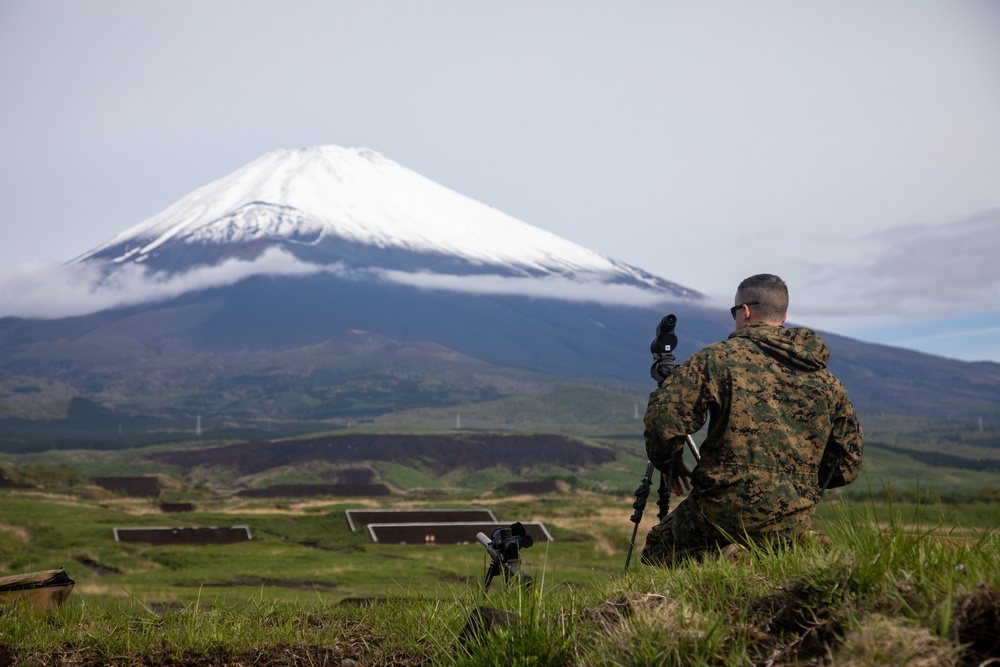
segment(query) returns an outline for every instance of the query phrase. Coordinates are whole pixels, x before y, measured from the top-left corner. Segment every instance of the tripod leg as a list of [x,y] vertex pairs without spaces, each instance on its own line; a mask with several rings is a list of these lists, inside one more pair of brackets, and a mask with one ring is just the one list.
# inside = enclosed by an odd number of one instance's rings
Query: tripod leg
[[491,565],[486,574],[484,584],[484,591],[488,591],[490,585],[493,579],[496,575],[500,574],[500,568],[496,561],[491,561]]
[[633,552],[639,524],[639,523],[635,521],[628,549],[624,569],[624,573],[628,574],[627,573],[629,566],[631,557]]

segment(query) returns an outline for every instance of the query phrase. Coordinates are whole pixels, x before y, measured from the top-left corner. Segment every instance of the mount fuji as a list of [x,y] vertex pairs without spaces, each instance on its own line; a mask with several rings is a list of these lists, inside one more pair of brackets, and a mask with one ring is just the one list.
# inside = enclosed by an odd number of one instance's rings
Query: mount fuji
[[[454,290],[574,298],[606,302],[650,305],[667,300],[699,301],[701,294],[591,251],[571,241],[525,223],[428,180],[369,149],[323,146],[271,152],[230,174],[192,192],[160,213],[74,260],[76,264],[97,264],[107,274],[126,266],[143,266],[151,272],[174,275],[232,260],[251,262],[276,249],[312,268],[349,276]],[[260,267],[260,273],[273,272],[274,261]]]
[[[631,391],[649,390],[649,342],[661,317],[669,311],[678,315],[679,357],[726,337],[732,331],[731,315],[695,290],[601,255],[440,186],[369,149],[325,146],[272,152],[182,198],[168,208],[71,261],[67,268],[97,280],[84,293],[115,292],[104,306],[59,319],[0,318],[0,417],[30,417],[77,396],[125,411],[185,416],[208,415],[237,419],[352,419],[409,407],[453,405],[517,393],[526,381],[505,373],[528,371],[561,381],[625,382]],[[992,416],[1000,403],[1000,365],[960,362],[822,333],[832,351],[831,370],[843,380],[860,412]]]

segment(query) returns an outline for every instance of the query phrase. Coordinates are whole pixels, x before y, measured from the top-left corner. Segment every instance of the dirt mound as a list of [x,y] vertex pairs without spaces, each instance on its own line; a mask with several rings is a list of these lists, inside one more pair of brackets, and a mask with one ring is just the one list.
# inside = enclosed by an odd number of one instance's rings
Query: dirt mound
[[429,435],[379,434],[356,434],[271,442],[252,442],[198,450],[154,453],[149,458],[188,470],[201,466],[234,468],[242,475],[256,474],[273,468],[315,461],[340,462],[382,461],[421,463],[441,474],[457,468],[483,469],[499,465],[515,470],[544,463],[576,467],[594,465],[613,461],[615,457],[611,451],[558,435],[438,434]]
[[115,542],[140,542],[154,544],[193,544],[197,545],[212,544],[229,544],[251,540],[252,536],[247,526],[219,527],[124,527],[114,528]]
[[953,638],[958,644],[966,647],[962,655],[962,665],[977,665],[990,658],[1000,658],[1000,590],[983,585],[956,600],[953,616],[952,625]]
[[161,503],[159,506],[162,513],[172,513],[189,512],[194,511],[194,505],[189,502],[177,502],[173,503]]
[[386,524],[427,523],[493,522],[497,522],[497,518],[491,510],[484,508],[472,508],[468,509],[420,509],[416,510],[402,509],[383,509],[379,510],[361,509],[346,510],[345,514],[351,531],[356,531],[374,523]]
[[390,495],[389,489],[383,484],[303,484],[299,485],[273,485],[265,488],[240,490],[236,495],[241,497],[262,498],[296,498],[320,496],[358,497],[385,496]]
[[115,477],[95,477],[91,480],[97,485],[111,492],[120,493],[130,497],[158,497],[161,492],[159,478],[147,476],[130,477],[126,476],[117,476]]
[[374,476],[374,471],[364,468],[349,468],[341,470],[337,473],[337,479],[340,484],[371,484]]
[[506,486],[508,492],[514,493],[533,494],[540,495],[558,492],[558,486],[554,480],[545,480],[541,481],[509,482]]

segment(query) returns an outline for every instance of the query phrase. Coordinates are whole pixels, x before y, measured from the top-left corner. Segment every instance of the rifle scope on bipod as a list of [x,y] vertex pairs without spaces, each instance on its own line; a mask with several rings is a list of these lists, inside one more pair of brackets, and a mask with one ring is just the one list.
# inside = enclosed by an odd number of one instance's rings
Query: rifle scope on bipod
[[[674,332],[677,321],[675,314],[668,314],[657,324],[655,336],[649,347],[654,359],[650,372],[651,376],[657,383],[660,388],[675,364],[676,359],[673,353],[679,340]],[[629,520],[634,524],[623,571],[627,574],[638,530],[649,494],[655,469],[651,460],[647,465],[644,475],[635,493],[636,499],[633,504],[634,511]],[[661,472],[657,503],[659,520],[663,519],[669,511],[670,495],[673,482],[673,469],[675,464],[671,463],[666,473]],[[700,461],[700,453],[692,437],[688,434],[685,439],[696,460]]]
[[521,522],[515,522],[508,528],[496,528],[488,538],[482,531],[476,534],[477,539],[484,547],[491,558],[491,563],[485,577],[484,590],[488,590],[493,578],[502,573],[504,581],[519,580],[527,587],[531,587],[532,577],[520,569],[520,549],[532,547],[533,542]]

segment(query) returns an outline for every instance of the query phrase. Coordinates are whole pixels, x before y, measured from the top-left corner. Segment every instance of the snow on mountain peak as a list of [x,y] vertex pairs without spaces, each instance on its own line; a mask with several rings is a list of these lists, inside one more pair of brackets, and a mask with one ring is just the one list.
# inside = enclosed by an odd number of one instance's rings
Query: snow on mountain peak
[[[177,275],[196,267],[215,266],[230,259],[251,260],[273,245],[310,264],[359,270],[400,281],[435,285],[443,277],[449,287],[461,273],[531,279],[549,276],[592,292],[594,285],[628,285],[646,300],[665,297],[700,298],[698,293],[601,255],[557,235],[525,223],[427,179],[366,147],[344,148],[333,145],[272,151],[239,169],[188,194],[158,214],[125,231],[72,263],[101,265],[106,272],[116,266],[139,265]],[[539,287],[507,282],[503,288],[528,295]],[[446,276],[433,277],[443,266]]]
[[[190,193],[158,214],[116,236],[81,259],[124,244],[130,249],[112,261],[139,260],[169,241],[230,243],[264,237],[289,236],[315,239],[332,236],[379,247],[455,255],[474,262],[512,264],[528,268],[602,272],[613,270],[616,263],[575,243],[528,224],[446,188],[367,148],[345,148],[329,146],[276,150],[223,177]],[[251,209],[258,204],[288,213],[282,216],[255,216]]]

